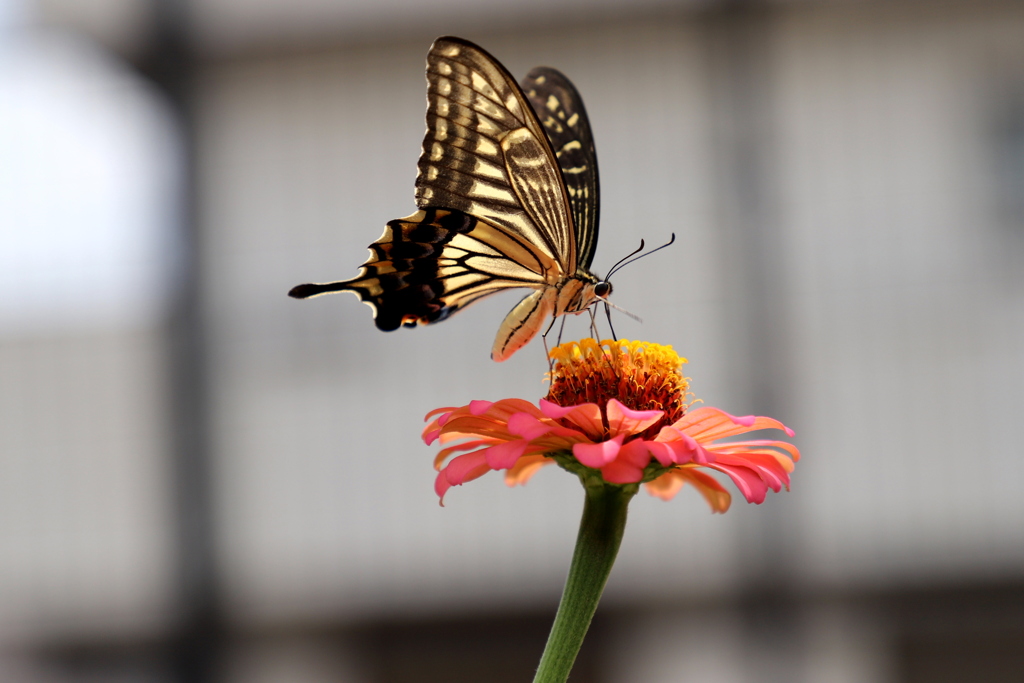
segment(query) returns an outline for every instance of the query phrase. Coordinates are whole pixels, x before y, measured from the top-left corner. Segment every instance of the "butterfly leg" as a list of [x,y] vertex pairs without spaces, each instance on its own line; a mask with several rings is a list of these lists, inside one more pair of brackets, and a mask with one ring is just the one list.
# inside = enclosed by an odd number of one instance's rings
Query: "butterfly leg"
[[[561,345],[564,331],[565,324],[568,316],[561,316],[561,323],[557,341],[557,345]],[[551,324],[554,325],[554,319]]]
[[617,336],[614,330],[612,323],[610,312],[610,306],[605,302],[604,307],[611,332],[613,340],[617,341]]
[[592,338],[596,341],[600,341],[600,337],[596,325],[596,319],[593,307],[588,307],[587,311],[590,317],[590,331]]
[[549,370],[548,377],[549,385],[553,380],[553,362],[550,355],[550,351],[546,340],[546,336],[542,336],[542,342],[548,362],[549,366]]
[[[549,363],[549,377],[553,377],[553,361],[551,358],[550,351],[546,339],[548,334],[553,327],[559,316],[553,316],[551,322],[542,335],[542,340],[547,358]],[[561,324],[556,346],[561,345],[562,336],[564,329],[566,317],[563,315],[561,320]]]
[[[606,313],[606,317],[608,321],[612,339],[615,343],[618,341],[617,335],[612,324],[610,313],[611,308],[607,302],[604,302],[604,308]],[[613,375],[617,375],[617,370],[612,364],[610,359],[607,359],[609,367]],[[596,314],[592,313],[592,317]]]

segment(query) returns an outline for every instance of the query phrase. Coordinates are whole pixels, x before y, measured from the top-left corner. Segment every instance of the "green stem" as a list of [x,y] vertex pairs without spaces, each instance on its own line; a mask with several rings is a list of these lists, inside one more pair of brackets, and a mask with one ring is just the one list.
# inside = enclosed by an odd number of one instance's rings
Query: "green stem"
[[533,683],[563,683],[567,680],[596,609],[620,546],[626,522],[628,504],[638,487],[608,485],[597,477],[581,477],[584,482],[586,497],[580,528],[567,580],[551,631]]

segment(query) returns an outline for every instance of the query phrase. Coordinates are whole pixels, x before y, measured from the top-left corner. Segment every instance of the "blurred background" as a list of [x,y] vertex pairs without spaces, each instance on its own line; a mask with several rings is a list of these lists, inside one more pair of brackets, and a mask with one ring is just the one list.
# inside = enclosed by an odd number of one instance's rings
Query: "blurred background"
[[[488,360],[493,334],[519,293],[489,299],[439,326],[381,334],[354,296],[296,302],[285,295],[295,283],[352,277],[387,220],[413,213],[415,165],[424,128],[424,55],[435,36],[454,33],[480,43],[519,77],[534,65],[552,65],[571,77],[586,100],[602,165],[602,233],[594,269],[600,273],[638,245],[678,236],[675,246],[616,275],[615,302],[645,319],[616,318],[619,335],[671,344],[686,357],[695,395],[735,414],[769,414],[794,427],[803,454],[790,491],[715,517],[691,489],[667,503],[639,494],[615,571],[572,680],[581,683],[1018,681],[1024,677],[1024,459],[1019,439],[1024,403],[1024,3],[1003,1],[435,0],[195,0],[0,0],[0,681],[386,683],[530,680],[557,605],[583,500],[577,481],[553,468],[511,491],[494,474],[450,493],[441,509],[432,490],[434,450],[418,440],[424,413],[437,406],[545,393],[543,349],[535,342],[501,366]],[[569,339],[587,334],[582,319],[570,321]]]

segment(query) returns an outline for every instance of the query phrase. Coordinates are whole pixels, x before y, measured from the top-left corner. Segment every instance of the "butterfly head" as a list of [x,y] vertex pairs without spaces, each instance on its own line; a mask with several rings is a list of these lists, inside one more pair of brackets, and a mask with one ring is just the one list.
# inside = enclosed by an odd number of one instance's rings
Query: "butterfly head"
[[613,292],[612,284],[604,279],[594,284],[593,289],[593,294],[600,299],[605,299]]

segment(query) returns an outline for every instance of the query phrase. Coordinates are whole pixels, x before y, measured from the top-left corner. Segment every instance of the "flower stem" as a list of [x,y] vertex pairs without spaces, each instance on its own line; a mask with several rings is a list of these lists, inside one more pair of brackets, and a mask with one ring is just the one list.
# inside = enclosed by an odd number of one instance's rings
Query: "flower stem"
[[548,640],[533,683],[564,683],[568,677],[595,612],[618,551],[625,527],[629,502],[638,489],[637,485],[625,486],[608,485],[597,477],[582,477],[586,494],[584,509],[579,532],[565,587]]

